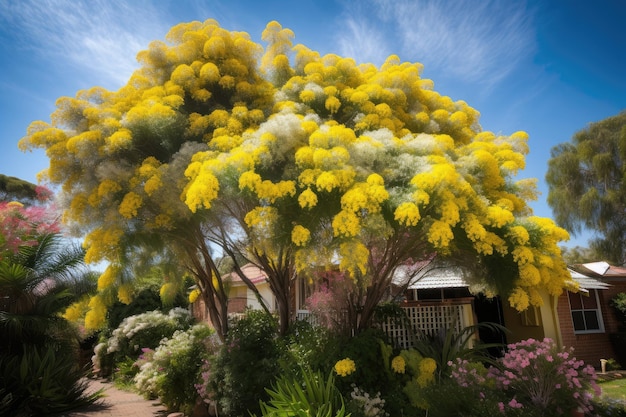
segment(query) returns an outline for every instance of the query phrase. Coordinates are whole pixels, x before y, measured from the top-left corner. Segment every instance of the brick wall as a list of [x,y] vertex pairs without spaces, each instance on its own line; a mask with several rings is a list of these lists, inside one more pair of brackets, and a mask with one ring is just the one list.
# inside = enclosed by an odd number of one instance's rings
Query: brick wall
[[609,337],[609,333],[613,331],[616,323],[614,315],[608,304],[608,300],[612,297],[609,290],[599,290],[600,305],[605,328],[605,332],[601,333],[575,334],[571,317],[570,308],[567,293],[563,293],[559,298],[557,308],[557,312],[560,325],[563,345],[567,347],[573,347],[576,358],[583,360],[587,363],[597,368],[600,368],[600,359],[616,358]]

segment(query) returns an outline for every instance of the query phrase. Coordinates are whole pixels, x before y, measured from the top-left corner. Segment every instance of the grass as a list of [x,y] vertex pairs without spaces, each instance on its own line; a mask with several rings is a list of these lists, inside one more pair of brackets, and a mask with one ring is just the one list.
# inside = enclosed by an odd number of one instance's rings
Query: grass
[[626,377],[621,379],[615,379],[607,382],[603,382],[599,384],[602,390],[602,395],[613,399],[622,401],[622,402],[626,403]]

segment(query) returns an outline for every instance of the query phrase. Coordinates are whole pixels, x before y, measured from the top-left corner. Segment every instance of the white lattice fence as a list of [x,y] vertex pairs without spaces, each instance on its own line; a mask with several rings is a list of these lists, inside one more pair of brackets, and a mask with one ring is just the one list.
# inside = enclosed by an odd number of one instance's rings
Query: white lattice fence
[[427,305],[404,307],[403,308],[407,317],[406,323],[400,323],[390,318],[387,322],[382,324],[382,328],[385,333],[397,342],[398,347],[405,349],[411,347],[411,335],[420,333],[430,335],[435,335],[442,329],[446,330],[451,329],[458,332],[462,328],[472,324],[471,305],[467,304],[454,304],[450,305]]

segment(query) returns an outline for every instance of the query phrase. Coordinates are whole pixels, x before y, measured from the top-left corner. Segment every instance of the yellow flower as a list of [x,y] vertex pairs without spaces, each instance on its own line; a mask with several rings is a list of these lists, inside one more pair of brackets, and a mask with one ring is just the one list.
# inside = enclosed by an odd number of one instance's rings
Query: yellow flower
[[97,283],[97,289],[100,291],[105,289],[109,287],[114,284],[116,277],[116,268],[112,266],[108,266],[104,272],[99,276]]
[[339,109],[341,105],[341,103],[339,99],[333,96],[329,97],[325,100],[325,108],[332,114],[336,113]]
[[122,303],[127,305],[131,303],[132,299],[132,287],[128,284],[122,284],[118,289],[118,300]]
[[291,238],[293,243],[297,246],[303,246],[307,244],[310,239],[310,231],[306,228],[300,225],[296,225],[292,231]]
[[393,358],[391,363],[391,367],[393,371],[400,374],[404,374],[406,365],[404,358],[401,356],[397,356]]
[[320,174],[316,181],[316,185],[317,189],[325,191],[330,192],[335,188],[339,187],[339,181],[333,173],[325,171]]
[[351,374],[356,371],[356,366],[354,361],[349,358],[345,358],[337,362],[334,367],[335,372],[340,376],[344,377]]
[[126,218],[130,219],[138,215],[138,209],[142,206],[143,202],[142,198],[137,194],[133,192],[128,192],[124,197],[122,201],[119,206],[119,213]]
[[396,209],[394,213],[394,219],[403,225],[408,226],[416,226],[421,218],[420,214],[419,209],[414,203],[406,202],[399,205]]
[[189,303],[192,304],[197,300],[200,294],[201,293],[199,288],[196,288],[192,291],[191,291],[188,297]]
[[360,231],[361,227],[359,218],[355,213],[350,211],[342,210],[333,218],[332,225],[334,233],[334,236],[339,237],[339,236],[350,237],[356,236]]
[[308,188],[302,192],[299,196],[298,198],[298,202],[301,208],[312,208],[316,206],[318,201],[317,196],[310,188]]
[[85,328],[89,330],[95,330],[103,327],[106,321],[106,314],[107,310],[106,306],[100,296],[93,296],[89,302],[89,310],[86,314],[85,319]]
[[424,358],[419,364],[419,375],[417,378],[417,383],[422,387],[429,385],[434,379],[435,372],[437,368],[437,362],[432,358]]
[[523,311],[527,309],[529,305],[530,301],[529,296],[527,292],[520,288],[516,288],[511,294],[508,299],[510,305],[514,308],[519,311]]
[[449,243],[454,237],[453,233],[450,227],[447,223],[440,221],[434,221],[428,233],[428,239],[436,248],[440,249],[444,249],[448,248]]

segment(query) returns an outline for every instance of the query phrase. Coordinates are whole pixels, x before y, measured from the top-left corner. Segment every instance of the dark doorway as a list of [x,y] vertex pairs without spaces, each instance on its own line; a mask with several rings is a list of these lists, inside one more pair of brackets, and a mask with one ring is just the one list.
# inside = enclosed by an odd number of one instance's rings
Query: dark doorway
[[[504,319],[501,300],[499,297],[488,298],[481,294],[475,297],[474,306],[477,322],[480,323],[487,322],[496,323],[504,326]],[[506,333],[500,332],[496,332],[489,329],[480,328],[479,331],[480,340],[484,343],[495,343],[502,344],[502,347],[496,348],[491,348],[488,350],[490,355],[497,358],[502,356],[507,343]]]

